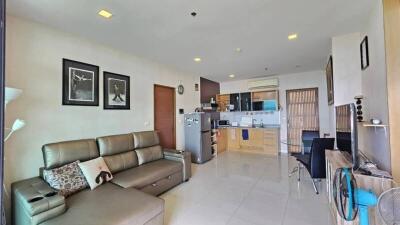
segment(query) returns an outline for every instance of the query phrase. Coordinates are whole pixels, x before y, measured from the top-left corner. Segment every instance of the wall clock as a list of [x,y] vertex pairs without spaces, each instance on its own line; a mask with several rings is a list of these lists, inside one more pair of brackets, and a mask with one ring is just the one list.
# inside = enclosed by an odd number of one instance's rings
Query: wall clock
[[178,87],[178,94],[182,95],[184,92],[184,87],[181,83]]

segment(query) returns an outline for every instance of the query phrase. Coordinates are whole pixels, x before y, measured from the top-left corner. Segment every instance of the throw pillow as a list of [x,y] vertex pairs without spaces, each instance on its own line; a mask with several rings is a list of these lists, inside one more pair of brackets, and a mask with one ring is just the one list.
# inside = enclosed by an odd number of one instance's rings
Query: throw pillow
[[58,191],[63,196],[67,197],[75,193],[88,187],[88,184],[83,174],[78,165],[80,161],[77,161],[54,169],[48,170],[43,170],[43,175],[45,180],[50,186]]
[[110,181],[113,177],[103,158],[101,157],[88,161],[80,163],[79,162],[79,167],[80,167],[89,185],[92,190],[104,183]]

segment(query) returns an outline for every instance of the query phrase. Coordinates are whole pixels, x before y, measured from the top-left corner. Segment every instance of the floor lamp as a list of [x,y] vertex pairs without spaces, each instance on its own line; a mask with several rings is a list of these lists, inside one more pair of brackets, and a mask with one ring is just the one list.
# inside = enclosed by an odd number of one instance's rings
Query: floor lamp
[[[21,90],[14,88],[9,87],[5,87],[5,94],[4,98],[5,102],[5,109],[7,108],[7,104],[12,101],[19,97],[22,93],[22,90]],[[14,132],[24,127],[25,125],[25,121],[20,119],[16,119],[13,124],[11,128],[4,128],[4,130],[8,130],[9,132],[9,134],[4,138],[4,142],[8,140]],[[0,210],[2,210],[2,218],[1,220],[3,224],[6,224],[5,218],[5,214],[4,207]],[[9,197],[9,195],[6,188],[4,182],[3,185],[3,189],[6,196]]]

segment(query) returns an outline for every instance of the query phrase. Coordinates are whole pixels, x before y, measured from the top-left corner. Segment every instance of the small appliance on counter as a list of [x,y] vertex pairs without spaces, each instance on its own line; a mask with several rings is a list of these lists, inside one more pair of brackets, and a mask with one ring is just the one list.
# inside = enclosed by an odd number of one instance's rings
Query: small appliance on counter
[[185,114],[184,117],[185,142],[185,151],[191,152],[192,156],[192,163],[204,163],[212,158],[212,149],[211,126],[211,113],[198,112],[200,113],[195,113]]
[[230,126],[229,120],[218,120],[218,127],[226,127]]

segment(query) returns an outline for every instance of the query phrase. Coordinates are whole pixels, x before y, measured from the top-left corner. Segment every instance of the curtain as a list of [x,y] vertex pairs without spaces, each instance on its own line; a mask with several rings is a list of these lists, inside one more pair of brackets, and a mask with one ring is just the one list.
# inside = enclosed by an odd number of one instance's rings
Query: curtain
[[313,88],[309,89],[287,90],[287,108],[288,130],[288,141],[289,143],[288,148],[289,152],[301,152],[301,136],[302,130],[310,130],[315,131],[319,130],[319,118],[318,95],[318,88]]

